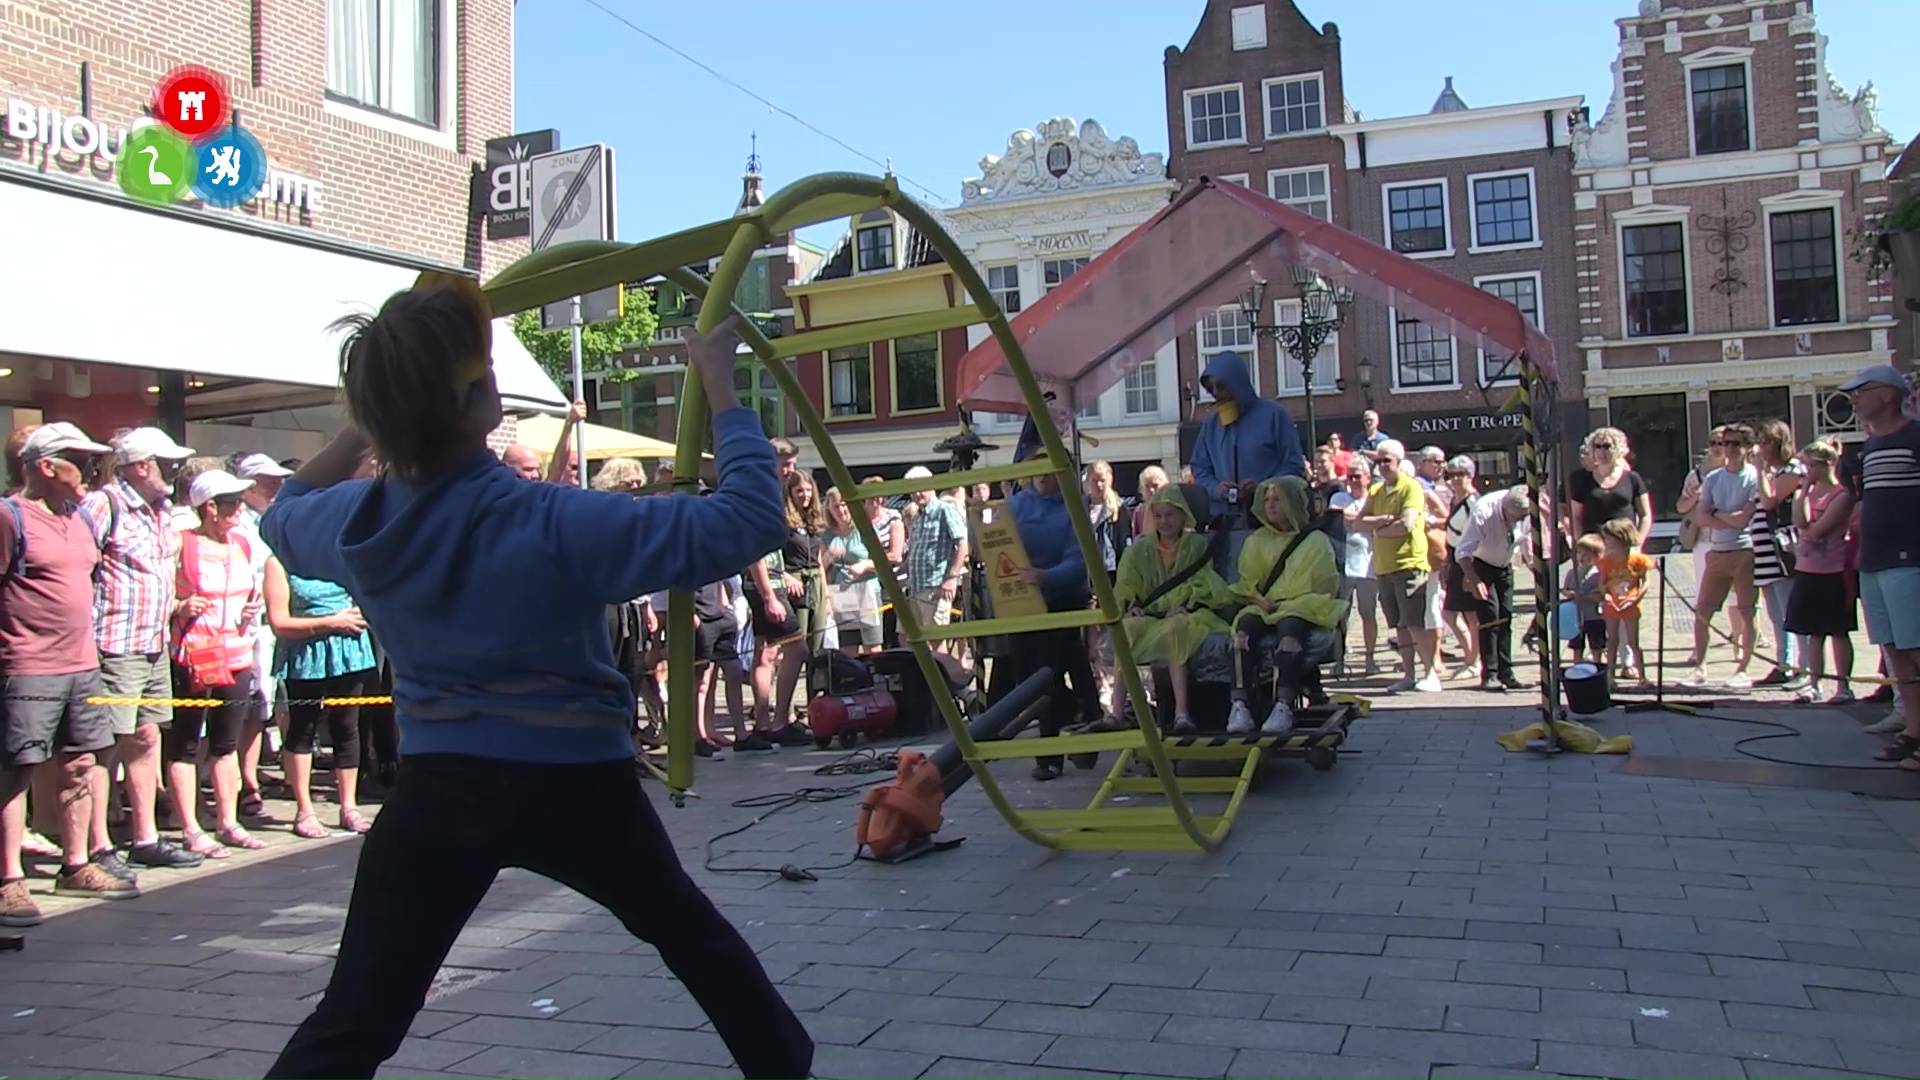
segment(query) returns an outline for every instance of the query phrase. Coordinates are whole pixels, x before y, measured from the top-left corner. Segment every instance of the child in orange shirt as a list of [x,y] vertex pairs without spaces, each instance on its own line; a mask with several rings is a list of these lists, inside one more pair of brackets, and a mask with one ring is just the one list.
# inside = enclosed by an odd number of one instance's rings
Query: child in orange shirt
[[1643,682],[1639,642],[1640,600],[1654,561],[1638,550],[1639,535],[1634,523],[1623,518],[1604,522],[1599,531],[1605,550],[1598,564],[1603,583],[1601,614],[1607,628],[1607,664],[1609,672],[1617,672],[1624,681]]

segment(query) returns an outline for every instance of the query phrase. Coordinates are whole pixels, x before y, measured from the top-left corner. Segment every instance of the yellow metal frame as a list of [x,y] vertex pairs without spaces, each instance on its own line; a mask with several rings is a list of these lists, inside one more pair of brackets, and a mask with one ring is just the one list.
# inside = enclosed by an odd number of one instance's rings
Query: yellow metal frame
[[[943,719],[989,801],[1017,834],[1048,848],[1114,851],[1213,849],[1225,839],[1266,751],[1281,740],[1256,738],[1205,747],[1163,743],[1121,623],[1122,612],[1106,574],[1090,575],[1097,606],[1089,610],[971,621],[933,627],[919,625],[902,583],[884,567],[879,582],[930,686],[946,682],[929,646],[935,641],[1102,625],[1110,627],[1119,675],[1139,720],[1135,729],[976,743],[952,695],[936,695]],[[991,296],[981,275],[931,212],[901,193],[895,178],[831,173],[804,178],[775,193],[754,211],[644,243],[582,242],[554,246],[517,261],[485,286],[496,315],[506,315],[616,284],[663,275],[703,301],[696,331],[709,334],[729,314],[739,314],[730,300],[755,251],[779,234],[888,207],[920,232],[951,268],[970,297]],[[783,359],[834,347],[986,323],[1003,350],[1042,440],[1042,453],[1031,461],[946,474],[943,487],[1054,475],[1069,507],[1075,537],[1089,566],[1098,566],[1098,549],[1078,475],[1019,344],[998,305],[969,305],[767,338],[741,318],[740,338],[771,373],[821,456],[831,480],[852,501],[915,491],[913,480],[859,485],[834,445],[834,436]],[[1014,806],[985,765],[993,760],[1094,753],[1117,750],[1118,759],[1085,810],[1023,810]],[[693,792],[693,617],[690,594],[671,593],[669,616],[670,693],[667,768],[661,775],[677,804]],[[680,397],[675,486],[694,487],[708,418],[701,381],[688,377]],[[1241,760],[1236,777],[1177,777],[1173,760]],[[1226,795],[1226,807],[1217,815],[1199,816],[1189,804],[1187,795]],[[1114,808],[1107,804],[1117,794],[1164,796],[1165,806]],[[885,547],[864,514],[853,518],[870,550]],[[719,257],[710,281],[685,268]],[[1152,778],[1131,776],[1136,764],[1151,766]]]

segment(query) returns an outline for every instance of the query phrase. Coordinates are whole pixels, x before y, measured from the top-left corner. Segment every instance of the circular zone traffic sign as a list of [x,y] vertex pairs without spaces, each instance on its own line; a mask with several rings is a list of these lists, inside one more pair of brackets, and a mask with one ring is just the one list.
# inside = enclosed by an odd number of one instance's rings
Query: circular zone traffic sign
[[231,107],[231,100],[224,81],[213,71],[196,64],[173,69],[162,79],[155,92],[152,112],[167,126],[190,139],[196,139],[224,125]]
[[571,203],[561,210],[561,204],[578,175],[578,172],[557,174],[548,181],[540,197],[549,220],[557,219],[557,229],[572,229],[585,220],[594,203],[593,191],[590,185],[582,185]]

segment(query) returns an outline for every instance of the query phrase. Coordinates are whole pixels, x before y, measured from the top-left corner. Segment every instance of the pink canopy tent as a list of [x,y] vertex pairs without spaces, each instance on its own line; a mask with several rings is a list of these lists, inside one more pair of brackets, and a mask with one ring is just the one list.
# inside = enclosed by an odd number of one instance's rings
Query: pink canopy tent
[[[1523,351],[1549,382],[1557,377],[1552,344],[1514,305],[1452,276],[1244,187],[1201,179],[1185,186],[1163,210],[1010,322],[1042,389],[1057,391],[1066,417],[1135,370],[1175,336],[1193,329],[1202,317],[1236,301],[1256,277],[1275,283],[1278,294],[1286,296],[1295,264],[1310,267],[1331,280],[1451,332],[1464,342],[1509,354]],[[962,357],[957,378],[958,397],[970,409],[1025,413],[1025,404],[998,342],[991,336]]]

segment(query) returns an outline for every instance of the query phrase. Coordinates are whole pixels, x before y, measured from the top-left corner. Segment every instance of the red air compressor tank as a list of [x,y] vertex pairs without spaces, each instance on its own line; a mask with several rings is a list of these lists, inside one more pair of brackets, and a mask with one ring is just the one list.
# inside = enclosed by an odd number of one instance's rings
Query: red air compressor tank
[[809,703],[807,717],[816,747],[824,749],[837,737],[842,748],[852,748],[862,734],[872,740],[890,731],[896,719],[897,707],[892,695],[884,689],[869,689],[850,694],[818,696]]

